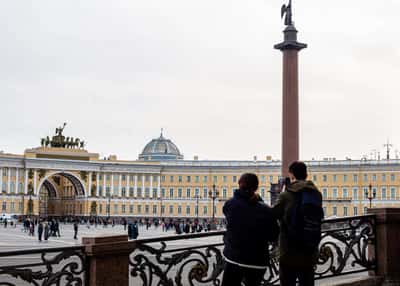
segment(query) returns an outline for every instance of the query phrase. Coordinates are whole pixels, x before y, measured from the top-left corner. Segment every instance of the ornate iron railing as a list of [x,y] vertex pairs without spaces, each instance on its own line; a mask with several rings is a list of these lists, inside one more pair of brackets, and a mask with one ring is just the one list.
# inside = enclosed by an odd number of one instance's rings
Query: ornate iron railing
[[86,256],[82,246],[76,247],[68,247],[27,250],[0,252],[0,285],[9,286],[38,285],[47,286],[68,286],[72,285],[76,286],[85,285],[86,273]]
[[[225,262],[222,254],[224,230],[215,232],[202,233],[147,239],[133,241],[131,246],[135,249],[130,256],[130,273],[131,285],[151,286],[156,285],[162,286],[205,285],[220,285]],[[325,220],[323,224],[322,238],[319,248],[319,256],[315,272],[315,279],[321,279],[376,269],[375,254],[375,216],[369,215]],[[266,272],[262,285],[279,285],[279,258],[278,248],[270,246],[271,258],[270,265]]]

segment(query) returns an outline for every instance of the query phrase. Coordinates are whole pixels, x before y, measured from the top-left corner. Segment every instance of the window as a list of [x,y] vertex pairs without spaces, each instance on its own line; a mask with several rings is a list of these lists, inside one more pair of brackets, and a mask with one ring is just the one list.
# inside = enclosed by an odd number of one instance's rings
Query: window
[[343,176],[343,182],[347,182],[347,176],[345,173]]
[[191,176],[187,176],[186,179],[186,180],[189,184],[191,181]]
[[149,206],[147,205],[145,205],[145,213],[148,214],[149,212]]
[[145,198],[149,198],[150,194],[150,188],[146,187],[148,188],[145,188]]
[[357,183],[358,181],[358,175],[357,174],[353,174],[353,182]]
[[186,197],[189,198],[191,197],[191,190],[192,189],[188,188],[186,190]]
[[207,198],[208,196],[208,190],[209,189],[205,188],[203,190],[203,198]]
[[195,188],[195,197],[199,197],[200,196],[199,192],[199,188]]
[[157,198],[157,188],[153,188],[153,198]]
[[337,180],[337,175],[335,174],[332,176],[333,182],[336,182]]
[[126,179],[126,175],[122,175],[122,181],[125,181]]
[[110,181],[111,177],[110,174],[107,174],[106,176],[106,180],[109,181]]
[[189,215],[190,215],[190,206],[186,206],[186,214]]
[[348,215],[348,207],[344,206],[343,209],[343,215],[346,216]]
[[199,176],[195,176],[195,182],[198,183],[199,183],[200,179],[200,177]]
[[102,213],[103,211],[103,205],[101,204],[99,204],[99,213]]
[[177,197],[180,198],[182,198],[182,188],[178,188],[178,193]]
[[153,205],[153,214],[157,214],[157,205]]
[[172,198],[174,197],[174,190],[175,189],[171,188],[169,190],[169,197]]
[[217,183],[218,179],[217,176],[213,176],[213,183]]
[[150,177],[151,176],[147,175],[145,177],[145,182],[149,182],[150,181]]
[[237,176],[234,175],[232,178],[232,180],[235,184],[237,181]]
[[391,195],[390,194],[391,199],[396,199],[396,191],[395,187],[391,187],[390,191]]
[[208,182],[208,176],[204,176],[203,178],[203,182],[206,183]]
[[118,212],[118,205],[116,204],[114,204],[114,213],[117,214]]
[[18,210],[21,211],[22,211],[22,206],[23,208],[22,203],[23,202],[19,202],[18,206]]
[[316,182],[317,180],[317,175],[313,175],[313,181]]
[[161,182],[165,182],[166,178],[165,175],[162,175],[161,178]]
[[382,174],[382,182],[386,182],[386,174]]
[[227,198],[227,189],[225,188],[223,188],[222,193],[223,198]]
[[174,176],[171,175],[170,178],[170,182],[174,182]]
[[182,176],[180,174],[178,177],[178,182],[182,182]]
[[365,174],[363,176],[363,181],[366,182],[368,181],[368,176],[369,175]]
[[391,174],[391,181],[394,182],[395,180],[395,174]]
[[353,200],[357,200],[358,198],[358,188],[353,188]]
[[332,209],[333,211],[333,216],[337,216],[337,207],[335,206],[334,205]]
[[327,188],[323,188],[322,190],[323,196],[323,198],[327,198],[328,196],[327,192]]
[[178,206],[178,214],[181,214],[182,212],[182,207],[180,206]]
[[227,181],[227,176],[224,175],[223,178],[223,182],[226,183]]
[[113,177],[114,182],[119,180],[119,175],[118,174],[114,174]]
[[261,175],[261,183],[265,183],[265,175]]
[[348,196],[348,189],[347,188],[343,188],[342,190],[343,196],[343,198],[347,198]]
[[142,197],[142,190],[139,186],[139,188],[137,188],[137,197],[140,198]]
[[106,195],[107,197],[110,196],[110,188],[108,185],[106,188]]
[[130,175],[130,180],[133,181],[135,180],[135,176],[134,175]]
[[336,199],[337,197],[337,188],[333,188],[333,198]]
[[130,205],[129,208],[129,213],[131,213],[132,214],[134,210],[134,206],[132,205]]
[[367,212],[367,207],[364,207],[364,214],[368,213]]
[[272,183],[273,181],[273,176],[271,174],[269,177],[269,182]]
[[353,215],[356,216],[358,215],[358,207],[353,207]]
[[327,180],[327,175],[323,175],[323,182],[326,182]]
[[126,212],[126,206],[124,203],[121,208],[121,212],[124,213]]
[[206,215],[207,215],[207,206],[203,206],[203,214]]
[[367,198],[369,193],[368,188],[369,187],[363,187],[364,198]]
[[[15,210],[15,204],[16,203],[12,202],[10,204],[10,212],[12,212],[12,214]],[[82,214],[82,211],[81,212]]]
[[382,199],[386,199],[386,187],[382,187],[381,190],[381,197]]
[[373,174],[372,177],[372,181],[375,182],[377,178],[376,174]]
[[135,188],[131,187],[129,189],[129,197],[133,197],[134,195],[134,189]]
[[122,187],[121,192],[122,197],[126,197],[126,188],[124,187]]
[[161,197],[165,197],[165,188],[162,188],[161,191]]
[[164,214],[165,212],[165,207],[163,204],[161,207],[161,213]]
[[173,212],[173,205],[170,205],[169,208],[169,213],[172,214]]
[[139,205],[137,207],[137,212],[140,214],[142,211],[142,207],[143,206]]

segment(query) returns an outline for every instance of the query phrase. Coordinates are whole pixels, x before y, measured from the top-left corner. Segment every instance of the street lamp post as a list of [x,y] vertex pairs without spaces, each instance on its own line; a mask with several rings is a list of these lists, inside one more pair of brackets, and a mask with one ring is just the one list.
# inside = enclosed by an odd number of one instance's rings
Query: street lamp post
[[370,204],[370,208],[372,208],[372,200],[376,198],[376,192],[375,188],[372,192],[372,186],[370,183],[368,187],[369,189],[369,191],[365,190],[365,195],[367,199],[368,197]]
[[161,196],[158,198],[160,202],[160,220],[162,220],[163,211],[162,206],[163,206],[162,203],[162,197]]
[[212,192],[210,189],[209,194],[209,196],[212,200],[212,226],[214,230],[215,228],[215,199],[218,198],[219,194],[218,190],[216,190],[216,188],[215,184],[213,184],[212,188]]
[[108,194],[108,200],[107,215],[107,222],[110,218],[110,211],[111,203],[110,205],[111,201],[111,195],[109,191]]
[[199,220],[199,199],[201,199],[201,195],[200,197],[197,193],[195,196],[196,202],[196,210],[195,208],[196,215],[196,219],[198,223]]

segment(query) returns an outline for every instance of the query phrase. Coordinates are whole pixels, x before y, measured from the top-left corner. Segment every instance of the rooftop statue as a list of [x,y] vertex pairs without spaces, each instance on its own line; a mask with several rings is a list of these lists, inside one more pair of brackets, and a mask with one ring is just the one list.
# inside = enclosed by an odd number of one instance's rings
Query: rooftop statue
[[292,16],[292,7],[291,0],[289,0],[289,2],[287,5],[283,4],[281,8],[281,17],[282,19],[285,15],[284,24],[287,26],[293,25]]
[[55,133],[55,134],[50,141],[49,136],[45,137],[46,138],[41,138],[41,146],[44,147],[68,148],[75,149],[84,149],[85,145],[84,141],[79,139],[79,138],[70,137],[66,137],[63,135],[63,131],[67,123],[64,123],[62,127],[60,127],[56,128]]

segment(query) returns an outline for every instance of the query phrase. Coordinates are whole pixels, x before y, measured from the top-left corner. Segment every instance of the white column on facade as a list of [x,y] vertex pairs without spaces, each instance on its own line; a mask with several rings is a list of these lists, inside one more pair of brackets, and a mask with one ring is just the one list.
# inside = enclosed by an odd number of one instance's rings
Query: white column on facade
[[93,196],[92,195],[92,172],[89,172],[88,175],[89,175],[88,182],[88,190],[89,191],[85,192],[85,197]]
[[7,173],[7,193],[10,193],[11,192],[10,188],[11,184],[11,168],[8,168]]
[[0,168],[0,194],[3,190],[3,168]]
[[161,196],[161,191],[160,187],[161,183],[161,177],[159,174],[158,178],[157,187],[157,195],[159,199]]
[[129,197],[130,195],[130,174],[127,174],[126,177],[126,197]]
[[122,195],[122,174],[119,174],[118,190],[118,196],[121,197]]
[[115,195],[114,192],[114,173],[112,173],[111,176],[111,187],[110,192],[112,196]]
[[96,196],[99,196],[99,172],[96,172]]
[[16,168],[16,172],[15,183],[15,193],[18,194],[19,192],[19,170],[20,169]]
[[142,197],[145,197],[145,176],[143,173],[142,178]]
[[35,168],[34,171],[34,180],[33,184],[34,190],[33,188],[34,195],[37,195],[37,172]]
[[24,194],[27,194],[28,192],[28,169],[25,169],[24,176]]
[[138,176],[136,175],[135,174],[134,181],[134,196],[136,199],[137,195],[137,180]]
[[103,173],[103,196],[107,195],[106,194],[106,173]]
[[153,175],[150,175],[150,198],[153,198]]

